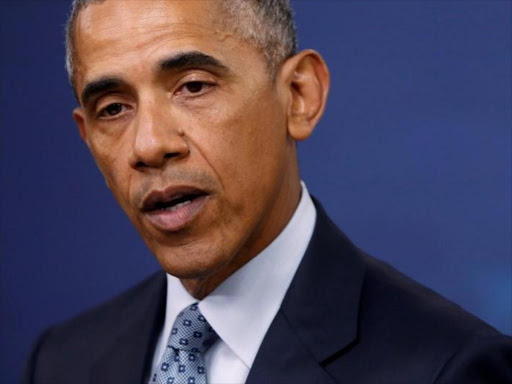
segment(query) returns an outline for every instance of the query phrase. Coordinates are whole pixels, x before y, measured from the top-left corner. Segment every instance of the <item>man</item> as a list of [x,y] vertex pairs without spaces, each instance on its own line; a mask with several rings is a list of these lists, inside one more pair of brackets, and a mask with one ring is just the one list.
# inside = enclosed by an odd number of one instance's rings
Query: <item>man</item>
[[207,1],[147,0],[115,1],[76,0],[68,28],[68,67],[72,84],[80,104],[73,114],[81,135],[102,172],[110,189],[164,270],[124,294],[42,335],[33,351],[25,376],[24,383],[504,383],[512,383],[512,343],[510,339],[380,262],[362,253],[334,226],[300,181],[295,142],[308,138],[324,111],[329,85],[329,72],[320,54],[310,50],[297,52],[291,11],[286,0],[211,0]]

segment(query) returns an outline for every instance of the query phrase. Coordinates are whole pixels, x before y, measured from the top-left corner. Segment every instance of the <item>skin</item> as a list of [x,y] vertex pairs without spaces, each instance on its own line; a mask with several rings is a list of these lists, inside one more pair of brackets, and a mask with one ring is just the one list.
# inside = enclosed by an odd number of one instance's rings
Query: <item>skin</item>
[[[301,191],[295,141],[308,138],[324,111],[329,85],[328,70],[321,56],[312,50],[304,51],[285,61],[274,76],[269,76],[267,63],[258,48],[227,30],[220,29],[219,14],[214,1],[133,0],[124,2],[112,1],[91,5],[80,11],[74,36],[76,51],[75,85],[81,104],[72,113],[83,139],[89,148],[111,191],[165,271],[180,278],[186,289],[196,298],[202,299],[235,271],[264,249],[281,232],[297,207]],[[183,185],[193,186],[208,191],[209,195],[203,208],[186,226],[175,231],[163,231],[155,227],[141,211],[142,200],[152,191]],[[223,65],[222,69],[199,65],[164,71],[158,65],[162,60],[185,52],[199,52],[213,57]],[[97,94],[85,103],[81,95],[87,85],[107,77],[116,77],[117,85]]]

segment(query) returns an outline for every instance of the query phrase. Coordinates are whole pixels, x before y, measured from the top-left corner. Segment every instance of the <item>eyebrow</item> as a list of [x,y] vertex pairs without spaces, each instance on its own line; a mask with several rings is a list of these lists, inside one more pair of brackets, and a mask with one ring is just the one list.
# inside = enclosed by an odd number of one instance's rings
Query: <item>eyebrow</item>
[[114,77],[105,77],[91,82],[87,84],[81,94],[82,103],[85,107],[92,98],[97,95],[105,92],[111,90],[119,88],[123,83],[121,79]]
[[177,71],[192,68],[208,68],[220,71],[221,72],[229,72],[229,68],[214,57],[198,51],[191,51],[189,52],[182,52],[162,60],[158,64],[157,69],[161,71]]

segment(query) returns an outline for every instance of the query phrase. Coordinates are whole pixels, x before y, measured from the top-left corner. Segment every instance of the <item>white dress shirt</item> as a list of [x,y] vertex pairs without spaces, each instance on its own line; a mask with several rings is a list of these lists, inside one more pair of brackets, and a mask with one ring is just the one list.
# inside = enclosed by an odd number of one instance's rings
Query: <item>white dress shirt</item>
[[[234,273],[198,304],[200,310],[220,338],[207,350],[204,357],[209,384],[241,384],[245,383],[260,346],[266,333],[279,309],[286,292],[307,248],[312,235],[316,219],[316,210],[304,183],[302,183],[302,192],[299,204],[291,219],[283,230],[263,251]],[[167,274],[167,295],[164,327],[159,337],[153,358],[153,373],[157,369],[176,317],[185,307],[197,301],[185,289],[178,278]]]

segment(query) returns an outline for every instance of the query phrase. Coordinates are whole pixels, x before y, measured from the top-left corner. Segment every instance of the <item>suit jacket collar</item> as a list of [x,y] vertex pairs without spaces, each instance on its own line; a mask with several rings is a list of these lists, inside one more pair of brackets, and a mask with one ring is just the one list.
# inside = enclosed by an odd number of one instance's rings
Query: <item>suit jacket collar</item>
[[339,354],[356,339],[360,298],[365,270],[357,249],[341,232],[327,216],[320,204],[315,201],[317,208],[317,221],[311,241],[278,313],[261,346],[248,378],[247,384],[256,384],[264,382],[327,383],[333,381],[320,366],[334,356]]
[[100,354],[91,370],[90,383],[95,384],[130,383],[144,383],[149,378],[151,367],[151,360],[158,335],[161,329],[165,313],[165,303],[166,281],[165,273],[163,271],[155,274],[151,279],[150,286],[140,300],[133,300],[125,309],[120,317],[119,327],[114,341],[107,349]]

